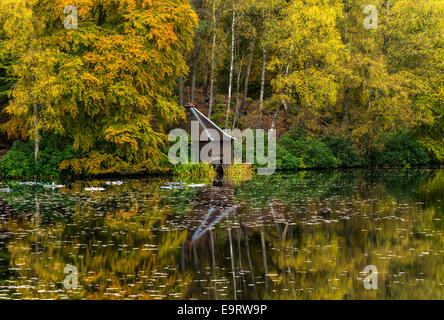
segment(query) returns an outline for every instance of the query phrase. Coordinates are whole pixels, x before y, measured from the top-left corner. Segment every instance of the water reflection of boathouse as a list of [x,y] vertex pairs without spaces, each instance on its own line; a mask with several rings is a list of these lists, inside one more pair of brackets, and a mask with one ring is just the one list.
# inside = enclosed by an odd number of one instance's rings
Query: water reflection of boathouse
[[[203,188],[199,188],[196,192],[196,194],[192,204],[192,212],[183,218],[182,222],[190,231],[195,230],[200,227],[208,227],[213,224],[216,220],[228,210],[235,207],[234,192],[234,188],[230,183],[219,181],[210,186]],[[211,214],[207,214],[211,211]]]
[[[217,299],[223,296],[219,291],[229,283],[236,301],[240,284],[249,282],[252,287],[252,298],[258,298],[258,294],[253,266],[249,237],[247,233],[245,207],[235,201],[233,185],[225,181],[216,182],[212,187],[203,188],[197,191],[193,205],[192,213],[185,217],[184,221],[189,231],[188,240],[182,244],[180,265],[183,272],[191,268],[196,274],[195,287],[191,286],[192,296],[199,295],[205,291],[201,284],[209,280],[214,288],[214,298]],[[220,257],[225,256],[229,251],[231,276],[225,279],[223,271],[225,265],[220,263]],[[206,278],[204,273],[212,275],[212,279]],[[264,249],[264,261],[267,260]]]

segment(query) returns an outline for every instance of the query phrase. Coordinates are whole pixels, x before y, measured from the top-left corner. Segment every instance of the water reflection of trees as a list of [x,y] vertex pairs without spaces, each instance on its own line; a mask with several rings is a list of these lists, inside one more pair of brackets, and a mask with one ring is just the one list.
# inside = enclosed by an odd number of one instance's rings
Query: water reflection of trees
[[[159,186],[151,186],[149,196],[140,196],[147,187],[133,182],[127,186],[113,189],[106,193],[98,193],[89,195],[79,194],[78,202],[73,206],[71,219],[41,226],[37,209],[32,216],[24,212],[20,215],[9,217],[8,221],[2,221],[2,227],[16,236],[6,245],[10,256],[10,265],[16,273],[2,283],[11,289],[9,293],[10,297],[33,298],[43,299],[50,298],[100,298],[119,299],[130,298],[134,299],[181,298],[189,281],[189,275],[181,273],[176,264],[178,249],[187,236],[187,231],[156,232],[165,223],[167,216],[174,213],[173,209],[160,204],[164,199],[159,192],[154,192]],[[78,268],[80,288],[66,291],[63,286],[63,280],[66,276],[63,271],[67,263]],[[110,203],[116,199],[124,198],[129,200]],[[38,202],[33,209],[39,208]]]
[[[412,299],[443,298],[444,269],[442,228],[436,222],[441,221],[436,211],[442,196],[442,173],[415,170],[405,171],[374,173],[372,177],[366,173],[348,176],[342,173],[317,177],[318,185],[313,185],[311,178],[303,175],[257,178],[236,192],[236,201],[247,204],[215,232],[217,257],[222,257],[213,264],[225,267],[216,271],[217,277],[222,276],[225,292],[237,290],[236,298],[245,299],[263,298],[278,299]],[[377,265],[379,273],[379,291],[368,291],[363,286],[363,268],[368,265]],[[426,201],[420,194],[425,185],[429,199],[436,189],[441,191],[439,198],[424,206],[420,205]],[[201,261],[200,272],[210,269],[209,265]],[[226,275],[235,272],[234,281]],[[206,242],[202,241],[201,246],[205,247]]]
[[[147,182],[135,181],[123,186],[108,188],[107,192],[89,193],[84,191],[85,184],[78,182],[56,195],[58,205],[48,203],[50,196],[41,193],[25,194],[9,194],[6,202],[12,204],[0,221],[4,246],[0,251],[1,286],[9,288],[7,295],[11,298],[52,298],[167,299],[182,298],[215,299],[392,299],[443,298],[444,269],[443,262],[444,239],[442,234],[444,175],[442,171],[407,170],[369,173],[364,171],[305,173],[256,178],[236,187],[226,184],[200,189],[160,191],[161,181]],[[76,290],[64,290],[63,285],[63,269],[67,263],[78,267],[80,288]],[[379,272],[379,290],[371,291],[363,289],[363,272],[365,265],[376,265]],[[217,209],[208,220],[218,221],[194,242],[192,235],[212,206]],[[217,220],[218,216],[234,205],[240,208]],[[15,205],[26,198],[26,205]]]

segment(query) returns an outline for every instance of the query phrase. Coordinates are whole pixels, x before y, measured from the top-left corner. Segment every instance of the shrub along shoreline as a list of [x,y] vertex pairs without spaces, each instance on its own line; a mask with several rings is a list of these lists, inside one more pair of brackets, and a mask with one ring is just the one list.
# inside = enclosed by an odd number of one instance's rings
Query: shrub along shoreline
[[[411,132],[399,132],[383,138],[369,147],[363,148],[355,145],[347,138],[330,135],[318,138],[305,133],[301,130],[290,130],[278,139],[276,152],[277,158],[277,171],[290,171],[333,169],[374,168],[389,168],[440,165],[440,161],[429,154]],[[16,141],[5,157],[0,159],[0,167],[2,179],[59,178],[78,178],[150,176],[175,175],[182,179],[203,179],[214,178],[216,174],[209,165],[202,164],[173,166],[165,159],[158,170],[152,171],[148,169],[139,169],[135,171],[121,171],[105,168],[101,171],[95,168],[94,172],[89,172],[85,168],[80,175],[64,168],[63,163],[79,156],[72,146],[63,144],[57,136],[49,136],[42,140],[38,164],[35,166],[33,143]]]
[[343,137],[327,136],[320,138],[316,138],[298,131],[289,131],[282,136],[278,141],[277,148],[277,169],[283,171],[289,171],[301,169],[323,169],[346,168],[354,168],[397,167],[437,164],[439,161],[429,154],[410,132],[399,132],[384,138],[370,146],[361,147],[360,149],[349,140]]

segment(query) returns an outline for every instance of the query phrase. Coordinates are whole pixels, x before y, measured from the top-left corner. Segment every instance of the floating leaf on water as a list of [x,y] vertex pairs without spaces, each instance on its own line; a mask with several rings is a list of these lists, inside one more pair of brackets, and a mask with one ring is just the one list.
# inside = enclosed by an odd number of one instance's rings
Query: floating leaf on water
[[112,185],[119,186],[125,184],[126,184],[126,182],[118,181],[108,181],[107,180],[106,185]]
[[191,185],[187,185],[187,187],[194,188],[200,188],[208,186],[205,184],[189,184]]
[[92,187],[90,188],[85,188],[85,191],[94,191],[92,192],[97,191],[105,191],[105,188],[100,187],[96,188],[98,187]]

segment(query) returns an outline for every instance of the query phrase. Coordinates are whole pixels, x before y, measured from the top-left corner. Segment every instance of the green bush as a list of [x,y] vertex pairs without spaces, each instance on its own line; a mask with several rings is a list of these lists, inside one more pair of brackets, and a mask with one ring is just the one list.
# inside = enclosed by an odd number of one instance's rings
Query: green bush
[[332,152],[334,156],[338,159],[339,163],[338,163],[340,167],[358,167],[363,165],[363,162],[358,155],[358,149],[354,146],[353,142],[345,138],[339,137],[326,136],[320,140],[325,143]]
[[382,166],[398,166],[413,165],[426,164],[430,162],[430,159],[421,144],[415,139],[411,133],[405,132],[398,132],[385,139],[383,150],[376,150],[372,152],[370,160],[373,160],[373,163]]
[[334,168],[338,167],[339,162],[333,154],[326,144],[317,139],[313,139],[312,141],[307,140],[307,147],[303,156],[304,163],[310,168]]
[[289,151],[285,148],[279,145],[277,145],[276,150],[276,157],[277,155],[276,165],[278,170],[287,171],[295,170],[303,168],[305,168],[302,158],[297,157],[295,156]]
[[59,142],[56,136],[49,136],[47,137],[43,137],[41,141],[38,162],[35,166],[34,157],[34,142],[26,142],[16,141],[13,146],[9,151],[6,156],[0,159],[0,168],[3,177],[14,178],[45,177],[57,177],[61,175],[59,168],[60,164],[63,160],[74,158],[75,154],[70,145],[64,147]]
[[366,160],[359,157],[357,148],[346,138],[330,136],[326,136],[320,139],[310,137],[300,130],[294,130],[286,133],[279,139],[277,149],[277,165],[279,170],[293,170],[301,168],[325,168],[366,166],[374,165],[383,166],[402,166],[424,164],[430,163],[430,159],[422,146],[414,137],[411,133],[405,132],[399,132],[387,137],[380,144],[384,146],[379,150],[374,149]]
[[283,170],[291,170],[299,168],[333,168],[338,167],[339,162],[327,145],[318,139],[307,136],[295,131],[291,131],[283,136],[278,142],[277,153],[277,161],[278,169]]
[[221,128],[224,128],[225,126],[226,112],[226,104],[216,104],[213,108],[212,113],[211,120],[217,125]]
[[13,146],[4,157],[0,159],[0,170],[2,171],[2,175],[6,177],[18,177],[33,176],[35,172],[35,168],[34,161],[32,153],[33,151],[28,143],[24,143],[19,141],[16,141]]

